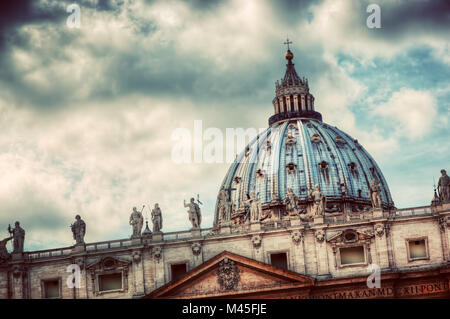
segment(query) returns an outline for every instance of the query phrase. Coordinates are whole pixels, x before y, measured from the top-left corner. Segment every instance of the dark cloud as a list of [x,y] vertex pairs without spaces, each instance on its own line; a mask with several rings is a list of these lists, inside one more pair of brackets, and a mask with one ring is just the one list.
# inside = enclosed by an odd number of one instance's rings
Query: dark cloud
[[383,4],[381,7],[382,15],[382,27],[388,31],[394,33],[406,31],[406,32],[411,31],[411,28],[417,29],[421,27],[425,31],[434,31],[437,29],[448,31],[450,24],[450,2],[447,0],[411,0],[400,3],[395,2]]
[[[310,9],[314,5],[319,4],[323,0],[272,0],[271,3],[274,13],[278,16],[280,21],[282,21],[287,24],[293,24],[297,23],[302,20],[307,20],[310,22],[314,18]],[[286,32],[289,37],[289,27]]]

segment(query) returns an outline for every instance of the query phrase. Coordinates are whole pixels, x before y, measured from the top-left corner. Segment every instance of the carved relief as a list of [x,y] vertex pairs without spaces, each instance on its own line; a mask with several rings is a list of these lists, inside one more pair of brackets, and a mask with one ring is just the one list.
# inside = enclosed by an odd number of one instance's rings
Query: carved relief
[[157,246],[153,248],[153,255],[155,259],[156,259],[158,263],[159,262],[162,255],[162,248],[161,246]]
[[251,239],[251,241],[253,245],[254,248],[259,248],[261,245],[262,239],[261,235],[253,235]]
[[140,262],[141,258],[141,252],[137,250],[136,250],[132,252],[132,257],[133,261],[137,263]]
[[380,223],[376,224],[375,223],[374,230],[375,234],[380,237],[382,237],[384,233],[384,225]]
[[202,250],[201,244],[197,242],[196,242],[191,245],[191,247],[192,251],[195,256],[198,256],[201,252],[201,248]]
[[221,290],[234,290],[237,286],[239,282],[240,278],[240,271],[237,267],[234,261],[226,258],[219,263],[219,267],[217,272],[218,280]]
[[298,245],[302,240],[303,242],[303,239],[304,237],[302,232],[298,230],[296,230],[291,233],[291,237],[294,243],[294,244]]
[[449,218],[445,216],[443,217],[439,217],[438,221],[440,229],[440,230],[443,234],[445,232],[445,228],[450,226],[450,218]]
[[315,231],[315,236],[318,242],[322,243],[325,239],[325,232],[322,230],[319,230]]

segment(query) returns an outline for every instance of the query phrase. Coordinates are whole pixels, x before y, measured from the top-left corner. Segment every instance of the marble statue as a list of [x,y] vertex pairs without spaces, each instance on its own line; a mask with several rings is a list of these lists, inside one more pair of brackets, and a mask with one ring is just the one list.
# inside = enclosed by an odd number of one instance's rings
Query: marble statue
[[261,206],[261,202],[260,198],[256,196],[254,191],[250,192],[250,197],[247,201],[247,202],[249,206],[250,222],[258,222],[260,219],[262,211]]
[[219,215],[223,221],[229,221],[231,216],[232,210],[232,203],[229,192],[222,186],[221,190],[219,191],[218,200],[218,211]]
[[15,223],[15,228],[12,229],[10,225],[8,227],[8,231],[11,235],[12,233],[13,241],[13,252],[16,253],[22,253],[24,249],[25,230],[24,229],[20,227],[20,224],[17,220]]
[[188,207],[188,211],[189,219],[192,224],[193,229],[194,228],[199,228],[201,223],[201,211],[199,205],[196,203],[194,198],[191,198],[189,203],[186,204],[186,201],[184,201],[184,207]]
[[153,225],[153,232],[156,233],[161,232],[162,226],[163,225],[162,222],[163,222],[162,217],[162,212],[157,202],[154,206],[154,209],[152,209],[151,214],[152,221]]
[[315,185],[314,190],[310,191],[309,197],[313,200],[312,212],[312,216],[320,216],[324,214],[325,201],[325,197],[321,191],[320,190],[319,185]]
[[298,211],[298,203],[297,205],[298,200],[297,196],[296,196],[291,188],[288,188],[288,192],[284,200],[284,203],[286,207],[286,212],[291,216],[297,215]]
[[380,208],[382,205],[381,192],[381,188],[379,182],[378,184],[375,178],[373,178],[370,185],[370,196],[373,208]]
[[9,237],[0,241],[0,263],[9,259],[10,254],[8,252],[6,246],[7,242],[13,238],[14,237]]
[[[137,211],[136,207],[133,207],[133,212],[131,213],[129,223],[132,227],[133,232],[131,238],[140,238],[144,220],[142,213],[142,212]],[[142,209],[142,211],[145,206],[145,204]]]
[[77,220],[71,225],[71,228],[73,235],[74,240],[75,238],[76,244],[83,244],[84,242],[84,238],[86,231],[86,226],[85,222],[81,219],[80,215],[76,215],[75,219]]
[[441,172],[441,176],[438,181],[438,185],[439,199],[442,201],[450,201],[450,178],[446,173],[446,171],[447,170],[443,169],[439,172]]

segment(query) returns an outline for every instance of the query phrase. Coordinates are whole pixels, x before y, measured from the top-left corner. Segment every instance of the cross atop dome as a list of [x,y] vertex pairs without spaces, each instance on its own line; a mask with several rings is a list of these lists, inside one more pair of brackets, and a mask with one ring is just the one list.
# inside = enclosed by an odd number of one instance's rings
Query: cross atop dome
[[286,45],[287,45],[287,50],[288,48],[286,55],[285,54],[286,59],[290,61],[290,59],[291,61],[293,57],[293,53],[290,50],[289,44],[290,44],[294,43],[288,39],[290,38],[287,38],[286,42],[283,43]]
[[286,42],[284,42],[285,46],[286,44],[289,52],[290,47],[289,49],[289,44],[290,44],[294,43],[288,39],[290,38],[287,38]]

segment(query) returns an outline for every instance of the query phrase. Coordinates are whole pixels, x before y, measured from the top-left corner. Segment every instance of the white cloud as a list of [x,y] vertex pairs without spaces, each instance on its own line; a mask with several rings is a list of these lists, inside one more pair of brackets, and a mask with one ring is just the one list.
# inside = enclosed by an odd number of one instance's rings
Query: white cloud
[[387,102],[375,107],[374,114],[382,116],[387,120],[392,120],[395,124],[392,129],[398,134],[411,140],[422,137],[430,131],[434,124],[438,113],[436,99],[430,92],[424,91],[420,91],[408,88],[402,88],[400,91],[394,92]]

